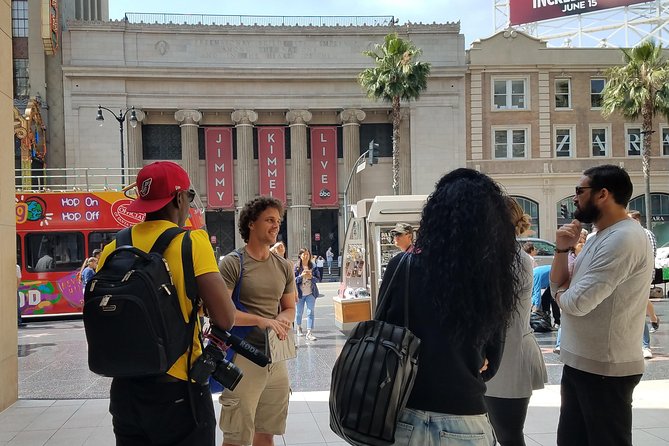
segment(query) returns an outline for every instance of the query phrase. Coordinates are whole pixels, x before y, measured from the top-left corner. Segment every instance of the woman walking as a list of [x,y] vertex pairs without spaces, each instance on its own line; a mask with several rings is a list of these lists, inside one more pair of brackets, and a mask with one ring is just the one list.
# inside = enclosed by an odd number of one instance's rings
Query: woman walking
[[298,295],[298,300],[296,306],[296,327],[298,336],[303,336],[302,323],[302,317],[305,305],[307,308],[307,329],[305,339],[309,341],[315,341],[317,338],[313,335],[315,304],[316,299],[319,293],[316,283],[321,281],[321,276],[317,268],[315,268],[310,251],[306,248],[299,249],[299,259],[295,269],[296,284]]
[[[510,325],[506,332],[505,346],[498,372],[487,384],[486,400],[489,416],[500,446],[525,446],[523,430],[530,398],[533,390],[541,389],[547,381],[547,373],[542,354],[529,323],[530,319],[533,279],[532,258],[517,244],[518,262],[515,266],[520,274],[518,293],[519,297],[517,311],[513,313]],[[529,216],[524,214],[518,203],[511,196],[505,198],[515,232],[518,237],[530,228]]]
[[[500,363],[506,327],[515,310],[518,273],[516,266],[518,254],[514,229],[500,188],[487,176],[471,169],[457,169],[442,177],[424,207],[414,251],[411,255],[409,329],[421,339],[418,373],[406,407],[401,413],[395,440],[397,445],[452,444],[478,446],[491,446],[495,444],[493,429],[488,419],[484,396],[486,388],[485,382],[495,375]],[[387,311],[378,318],[397,325],[404,325],[404,274],[400,270],[386,296],[390,300]],[[379,295],[383,294],[403,255],[398,255],[391,260],[386,270]]]

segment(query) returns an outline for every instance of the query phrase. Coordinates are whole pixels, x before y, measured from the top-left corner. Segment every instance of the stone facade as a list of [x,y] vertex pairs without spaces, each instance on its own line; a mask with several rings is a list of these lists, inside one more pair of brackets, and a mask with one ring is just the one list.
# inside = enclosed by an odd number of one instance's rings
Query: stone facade
[[[545,43],[519,32],[499,32],[490,38],[474,42],[468,51],[467,96],[467,166],[481,170],[501,182],[510,194],[537,204],[538,213],[533,216],[539,227],[539,236],[552,241],[557,225],[567,221],[559,215],[560,204],[569,204],[582,171],[589,167],[602,164],[614,164],[626,167],[634,183],[633,199],[643,194],[645,189],[641,168],[641,157],[634,150],[640,124],[627,122],[620,116],[602,117],[600,108],[593,106],[592,101],[606,68],[623,63],[620,49],[570,48],[547,48]],[[662,149],[658,136],[669,137],[666,120],[659,116],[656,120],[651,150],[651,192],[669,204],[669,145]],[[669,217],[663,214],[654,216],[654,229],[659,240],[669,241],[669,226],[664,223]],[[516,137],[518,154],[513,153],[513,137]]]

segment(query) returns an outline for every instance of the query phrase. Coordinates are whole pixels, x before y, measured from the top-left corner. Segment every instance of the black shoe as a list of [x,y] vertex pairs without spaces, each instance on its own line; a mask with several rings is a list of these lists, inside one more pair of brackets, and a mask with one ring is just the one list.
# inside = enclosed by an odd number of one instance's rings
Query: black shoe
[[658,315],[656,322],[652,322],[651,320],[651,328],[649,331],[652,333],[656,332],[659,329],[660,319]]

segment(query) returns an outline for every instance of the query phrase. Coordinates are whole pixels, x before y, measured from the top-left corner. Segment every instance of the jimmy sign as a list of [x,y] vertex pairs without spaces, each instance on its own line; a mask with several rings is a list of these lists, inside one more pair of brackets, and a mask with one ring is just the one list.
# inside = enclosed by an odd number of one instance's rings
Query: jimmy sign
[[533,22],[564,17],[570,15],[586,13],[606,9],[625,6],[642,3],[647,3],[647,0],[537,0],[509,0],[510,16],[510,25],[518,25]]

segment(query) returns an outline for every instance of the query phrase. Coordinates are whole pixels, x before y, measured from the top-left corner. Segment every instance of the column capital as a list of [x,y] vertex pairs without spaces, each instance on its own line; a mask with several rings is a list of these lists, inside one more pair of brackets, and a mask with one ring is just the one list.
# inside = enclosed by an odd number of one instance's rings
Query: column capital
[[338,116],[340,120],[343,124],[358,124],[366,118],[366,114],[363,110],[357,109],[345,109]]
[[299,124],[306,125],[312,118],[312,113],[307,110],[291,110],[286,113],[286,121],[291,125],[301,125]]
[[259,115],[255,111],[246,109],[242,109],[240,110],[236,110],[231,114],[231,118],[233,122],[237,125],[251,125],[257,121]]
[[180,126],[196,126],[201,120],[203,115],[200,111],[196,110],[178,110],[175,114],[175,118],[180,124]]

